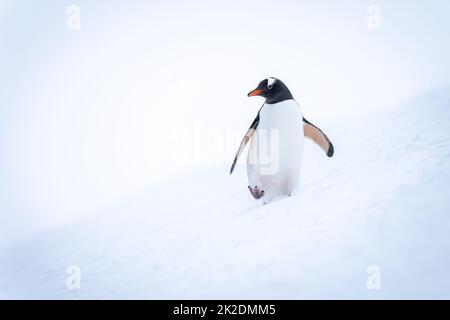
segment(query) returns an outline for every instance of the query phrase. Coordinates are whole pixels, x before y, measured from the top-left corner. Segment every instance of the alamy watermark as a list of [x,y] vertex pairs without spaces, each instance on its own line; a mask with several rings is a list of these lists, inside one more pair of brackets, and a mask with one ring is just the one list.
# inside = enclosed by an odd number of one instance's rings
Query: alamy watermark
[[368,7],[366,11],[367,15],[366,26],[369,30],[380,30],[382,27],[382,21],[381,14],[382,14],[380,6],[375,4],[368,6]]
[[66,280],[66,285],[67,289],[72,290],[80,290],[81,288],[81,268],[77,265],[71,265],[66,268],[66,274],[68,274],[68,276]]
[[77,5],[71,5],[66,8],[67,19],[66,20],[66,26],[69,30],[73,31],[76,31],[81,30],[82,25],[81,14],[81,8]]
[[381,268],[377,265],[369,265],[366,270],[367,274],[369,274],[368,279],[367,277],[366,283],[367,289],[372,290],[380,290],[381,288]]

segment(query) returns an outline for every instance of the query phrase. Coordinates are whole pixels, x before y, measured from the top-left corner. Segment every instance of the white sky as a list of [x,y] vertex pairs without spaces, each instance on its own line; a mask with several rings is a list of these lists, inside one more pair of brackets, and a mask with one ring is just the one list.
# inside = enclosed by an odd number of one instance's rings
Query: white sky
[[[307,118],[316,123],[331,124],[352,116],[392,107],[417,94],[450,83],[449,57],[450,1],[224,1],[218,2],[204,1],[41,1],[34,3],[23,1],[0,1],[0,153],[0,228],[4,228],[3,234],[21,234],[112,206],[135,192],[198,166],[231,162],[240,139],[262,103],[258,98],[250,99],[245,95],[265,77],[274,76],[283,80],[292,91]],[[81,9],[81,31],[72,31],[66,28],[66,6],[76,3]],[[381,10],[381,30],[367,29],[367,7],[376,3]]]

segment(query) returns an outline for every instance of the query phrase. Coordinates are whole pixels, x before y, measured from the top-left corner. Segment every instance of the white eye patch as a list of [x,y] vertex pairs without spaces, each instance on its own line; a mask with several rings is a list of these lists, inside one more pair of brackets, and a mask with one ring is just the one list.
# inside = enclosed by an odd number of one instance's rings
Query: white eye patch
[[268,78],[267,80],[268,82],[267,87],[270,87],[271,88],[276,80],[275,78]]

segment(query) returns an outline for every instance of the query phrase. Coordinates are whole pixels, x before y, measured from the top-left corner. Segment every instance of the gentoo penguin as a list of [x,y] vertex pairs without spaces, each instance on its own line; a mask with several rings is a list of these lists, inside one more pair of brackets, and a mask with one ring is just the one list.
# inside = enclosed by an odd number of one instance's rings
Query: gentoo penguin
[[255,199],[262,199],[265,203],[281,195],[289,195],[299,186],[304,137],[310,138],[323,149],[328,157],[332,157],[334,153],[334,147],[326,135],[317,127],[305,119],[300,108],[287,87],[281,80],[271,77],[260,82],[257,88],[248,93],[248,97],[259,96],[264,97],[265,101],[244,137],[240,145],[231,167],[230,175],[233,171],[239,157],[246,145],[251,139],[247,161],[247,172],[249,184],[248,189]]

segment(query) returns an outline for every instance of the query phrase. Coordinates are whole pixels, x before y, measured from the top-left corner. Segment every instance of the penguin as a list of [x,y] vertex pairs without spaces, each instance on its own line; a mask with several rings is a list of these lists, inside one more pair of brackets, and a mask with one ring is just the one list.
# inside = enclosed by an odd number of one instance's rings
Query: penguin
[[328,157],[332,157],[334,153],[334,147],[329,138],[316,126],[304,118],[300,107],[285,84],[277,78],[270,77],[261,81],[256,88],[248,93],[248,97],[260,96],[266,99],[242,140],[237,152],[230,170],[231,175],[242,152],[246,146],[250,142],[247,161],[248,190],[255,199],[262,199],[265,204],[277,197],[284,195],[291,196],[293,191],[299,187],[304,141],[305,137],[310,139],[323,149]]

